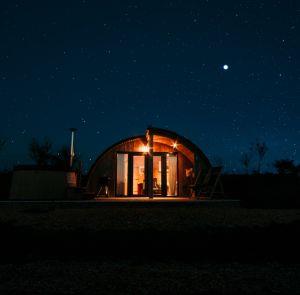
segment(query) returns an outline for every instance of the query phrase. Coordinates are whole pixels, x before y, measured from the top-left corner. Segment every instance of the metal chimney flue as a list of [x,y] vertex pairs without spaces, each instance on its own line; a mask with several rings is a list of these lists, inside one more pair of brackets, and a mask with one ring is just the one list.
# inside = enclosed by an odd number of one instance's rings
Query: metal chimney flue
[[73,165],[73,163],[75,155],[75,150],[74,146],[75,140],[75,132],[78,130],[75,128],[71,128],[69,129],[71,132],[71,137],[70,154],[70,169],[72,169]]

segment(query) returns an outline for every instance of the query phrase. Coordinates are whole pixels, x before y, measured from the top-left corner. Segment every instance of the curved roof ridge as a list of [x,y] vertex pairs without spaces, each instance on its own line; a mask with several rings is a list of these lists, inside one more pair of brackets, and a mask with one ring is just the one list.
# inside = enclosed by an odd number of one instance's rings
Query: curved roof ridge
[[[210,162],[206,156],[199,147],[190,140],[183,136],[173,131],[167,129],[159,128],[151,126],[148,126],[146,132],[149,131],[154,135],[158,135],[173,139],[180,142],[198,156],[200,161],[204,161],[208,166],[211,166]],[[111,149],[127,141],[134,140],[139,138],[144,141],[146,141],[146,135],[137,135],[135,136],[129,137],[118,141],[107,148],[97,157],[93,164],[90,168],[88,174],[87,173],[88,178],[95,168],[98,162],[104,154],[108,152]]]
[[97,163],[105,153],[109,152],[108,151],[116,146],[117,146],[126,141],[129,141],[134,140],[140,138],[146,140],[145,135],[136,135],[134,136],[133,136],[122,139],[111,145],[100,153],[101,154],[97,157],[92,166],[91,166],[87,175],[88,178],[90,174],[91,174]]
[[159,128],[151,126],[150,125],[147,129],[155,135],[155,134],[164,136],[172,138],[175,140],[179,140],[178,139],[186,145],[192,151],[197,153],[203,158],[204,158],[208,165],[209,164],[210,166],[210,162],[202,150],[194,143],[189,139],[171,130],[167,129]]

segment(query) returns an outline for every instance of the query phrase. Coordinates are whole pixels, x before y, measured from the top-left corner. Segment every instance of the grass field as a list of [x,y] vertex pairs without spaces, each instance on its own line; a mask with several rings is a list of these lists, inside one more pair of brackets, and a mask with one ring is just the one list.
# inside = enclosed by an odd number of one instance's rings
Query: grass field
[[59,208],[47,205],[35,205],[9,206],[0,206],[0,224],[2,249],[2,257],[0,267],[0,294],[200,294],[300,294],[300,260],[299,254],[300,210],[274,210],[248,209],[228,206],[179,206],[173,207],[161,206],[105,206],[94,208]]

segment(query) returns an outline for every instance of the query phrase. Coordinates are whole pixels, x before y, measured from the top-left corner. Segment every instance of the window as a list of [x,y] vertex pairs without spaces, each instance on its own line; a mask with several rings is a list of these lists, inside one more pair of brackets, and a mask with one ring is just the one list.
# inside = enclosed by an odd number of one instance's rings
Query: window
[[128,154],[124,154],[118,153],[117,156],[117,195],[128,195]]

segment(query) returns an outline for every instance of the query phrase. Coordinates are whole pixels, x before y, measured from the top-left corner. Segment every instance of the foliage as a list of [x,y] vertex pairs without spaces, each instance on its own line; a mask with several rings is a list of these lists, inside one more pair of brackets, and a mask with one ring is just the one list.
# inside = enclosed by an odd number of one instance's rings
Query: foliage
[[274,166],[279,174],[296,174],[298,169],[297,170],[297,166],[295,165],[293,160],[287,159],[282,159],[274,162]]
[[33,138],[29,145],[29,157],[33,160],[35,161],[38,166],[46,166],[50,164],[53,157],[52,152],[52,144],[48,139],[44,139],[44,141],[40,143],[36,140],[38,139]]

